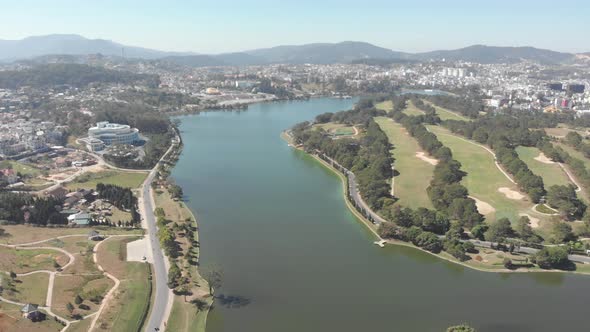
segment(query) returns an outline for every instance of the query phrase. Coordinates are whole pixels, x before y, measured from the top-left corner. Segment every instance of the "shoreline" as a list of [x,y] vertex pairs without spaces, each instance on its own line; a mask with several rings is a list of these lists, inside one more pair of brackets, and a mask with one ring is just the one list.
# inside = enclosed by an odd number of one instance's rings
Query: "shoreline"
[[[172,171],[173,171],[184,148],[184,143],[179,128],[174,125],[173,129],[177,140],[176,144],[171,144],[169,149],[164,155],[161,160],[165,160],[169,163],[167,167],[170,175]],[[209,304],[206,310],[198,310],[196,314],[190,321],[195,324],[199,323],[199,316],[202,316],[203,327],[197,325],[199,331],[206,331],[206,326],[207,318],[212,307],[213,306],[214,298],[209,296],[202,298]],[[182,199],[177,202],[180,209],[185,210],[192,220],[191,224],[196,228],[193,237],[196,241],[200,240],[198,221],[196,215],[186,203]],[[172,298],[167,309],[167,323],[178,305],[177,302],[181,295],[175,294],[171,289]],[[202,277],[198,265],[193,268],[197,275],[192,277],[193,281],[197,282],[201,285],[208,285],[204,278]],[[156,203],[156,190],[150,185],[150,194],[154,208],[158,207],[158,203]],[[164,167],[161,163],[157,163],[156,168],[159,172]],[[201,250],[200,245],[199,247],[198,254],[196,258],[198,262],[200,262]],[[180,306],[176,310],[186,311],[185,306]],[[168,159],[171,154],[175,155],[172,160]],[[170,329],[165,326],[164,331],[168,331]],[[165,264],[169,265],[168,260],[166,260]]]
[[[446,257],[442,254],[438,254],[425,250],[407,242],[397,240],[383,239],[389,245],[408,247],[429,254],[442,260],[481,272],[496,273],[562,273],[567,274],[590,275],[590,272],[554,270],[545,270],[541,269],[537,270],[525,269],[520,269],[512,270],[504,268],[499,268],[497,269],[473,266],[450,257]],[[343,174],[320,158],[315,155],[308,153],[302,149],[294,146],[290,137],[287,131],[283,131],[280,136],[285,141],[293,148],[302,152],[311,157],[340,178],[343,189],[343,198],[347,207],[360,222],[369,229],[371,233],[379,239],[381,239],[373,225],[352,206],[349,200],[346,196],[346,180]]]

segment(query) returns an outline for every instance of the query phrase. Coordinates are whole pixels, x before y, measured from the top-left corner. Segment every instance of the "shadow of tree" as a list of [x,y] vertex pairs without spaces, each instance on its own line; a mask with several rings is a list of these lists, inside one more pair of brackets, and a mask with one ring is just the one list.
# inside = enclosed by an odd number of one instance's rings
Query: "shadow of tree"
[[245,297],[237,295],[229,295],[221,294],[215,297],[216,303],[227,308],[239,308],[244,307],[248,305],[252,302],[251,300]]

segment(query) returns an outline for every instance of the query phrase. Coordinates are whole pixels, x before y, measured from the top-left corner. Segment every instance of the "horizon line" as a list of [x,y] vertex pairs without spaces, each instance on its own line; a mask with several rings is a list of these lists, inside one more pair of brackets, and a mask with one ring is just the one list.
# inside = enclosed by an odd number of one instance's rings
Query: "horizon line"
[[346,43],[363,43],[395,52],[410,54],[417,54],[441,51],[450,51],[463,49],[476,46],[504,48],[533,48],[541,50],[546,50],[554,52],[570,54],[585,54],[590,53],[590,51],[571,52],[539,47],[528,44],[515,46],[511,45],[491,45],[480,43],[471,44],[464,46],[453,48],[437,48],[424,51],[407,51],[380,46],[375,43],[359,40],[324,41],[320,41],[303,43],[296,43],[280,44],[272,46],[266,46],[246,49],[221,52],[206,52],[190,50],[167,50],[145,46],[131,45],[111,39],[103,38],[90,38],[80,34],[74,33],[49,33],[49,34],[25,36],[19,39],[6,39],[0,38],[0,41],[17,42],[32,38],[38,38],[56,36],[71,36],[80,37],[87,40],[94,41],[106,41],[118,44],[124,47],[128,47],[141,48],[159,52],[170,53],[194,53],[191,55],[218,55],[234,53],[246,53],[258,50],[275,48],[280,47],[293,47],[317,44],[323,44],[332,45]]

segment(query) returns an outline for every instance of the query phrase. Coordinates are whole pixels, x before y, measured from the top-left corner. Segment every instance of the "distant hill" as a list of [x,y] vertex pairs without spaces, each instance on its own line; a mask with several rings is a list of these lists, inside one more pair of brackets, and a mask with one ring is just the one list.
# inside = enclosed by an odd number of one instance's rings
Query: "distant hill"
[[245,53],[266,59],[270,63],[313,63],[318,64],[341,63],[349,63],[355,60],[362,59],[398,59],[407,57],[407,53],[397,52],[363,42],[346,41],[338,43],[318,43],[295,46],[279,46],[270,48],[254,50],[245,52]]
[[407,53],[395,51],[362,42],[342,42],[340,43],[319,43],[294,46],[280,46],[243,52],[208,56],[167,57],[168,60],[180,64],[198,66],[217,65],[244,65],[281,63],[296,64],[310,63],[317,64],[346,63],[359,63],[376,64],[399,63],[418,61],[439,61],[443,60],[452,61],[464,61],[482,63],[513,63],[525,60],[551,64],[568,62],[575,59],[574,54],[558,52],[530,47],[499,47],[480,45],[476,45],[454,50],[444,50],[420,53]]
[[100,67],[96,67],[87,65],[69,63],[71,64],[49,64],[37,66],[25,70],[11,71],[0,71],[0,89],[16,89],[25,86],[30,86],[39,88],[52,87],[63,85],[79,87],[84,87],[93,83],[106,83],[139,84],[146,85],[150,87],[157,87],[159,83],[159,79],[158,75],[139,74],[123,71],[111,70]]
[[445,59],[448,61],[465,61],[481,63],[512,63],[519,62],[523,60],[534,61],[544,63],[559,63],[570,60],[575,56],[570,53],[564,53],[531,47],[499,47],[480,45],[474,45],[469,47],[453,50],[442,50],[415,54],[413,58],[417,60],[440,60]]
[[[94,54],[101,54],[105,56],[120,57],[123,49],[126,58],[157,59],[180,65],[199,67],[206,66],[235,66],[286,63],[291,64],[313,63],[318,64],[345,63],[402,63],[408,61],[439,61],[444,59],[450,61],[460,60],[481,63],[512,63],[524,60],[545,63],[569,63],[588,59],[589,53],[573,54],[529,47],[501,47],[478,45],[452,50],[442,50],[420,53],[408,53],[395,51],[364,42],[348,41],[337,43],[318,43],[299,45],[289,45],[239,52],[213,55],[167,52],[138,47],[126,46],[112,41],[100,39],[88,39],[78,35],[48,35],[15,40],[0,40],[0,61],[13,61],[19,59],[31,59],[53,55],[52,60],[67,60],[67,57],[55,58],[60,55],[75,56]],[[79,58],[69,58],[77,62],[84,62]]]
[[56,34],[54,35],[38,36],[25,38],[21,40],[0,40],[0,60],[4,61],[8,61],[31,58],[52,54],[74,55],[97,54],[121,56],[124,50],[125,57],[135,58],[154,59],[170,55],[179,54],[174,52],[167,52],[138,47],[128,46],[117,43],[112,41],[100,39],[88,39],[78,35],[64,34]]

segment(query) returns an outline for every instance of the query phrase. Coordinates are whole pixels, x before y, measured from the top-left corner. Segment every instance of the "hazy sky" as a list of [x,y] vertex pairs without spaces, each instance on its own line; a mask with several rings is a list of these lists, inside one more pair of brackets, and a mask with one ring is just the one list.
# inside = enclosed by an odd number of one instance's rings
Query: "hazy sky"
[[243,50],[287,44],[301,44],[313,42],[335,42],[347,40],[365,41],[384,47],[409,52],[456,48],[476,44],[507,46],[521,46],[526,45],[563,51],[590,51],[590,0],[424,0],[420,1],[372,0],[265,0],[235,1],[213,0],[209,1],[151,0],[83,0],[72,1],[60,0],[0,0],[0,39],[20,39],[27,36],[60,33],[79,34],[89,38],[109,39],[125,44],[167,50],[212,53]]

